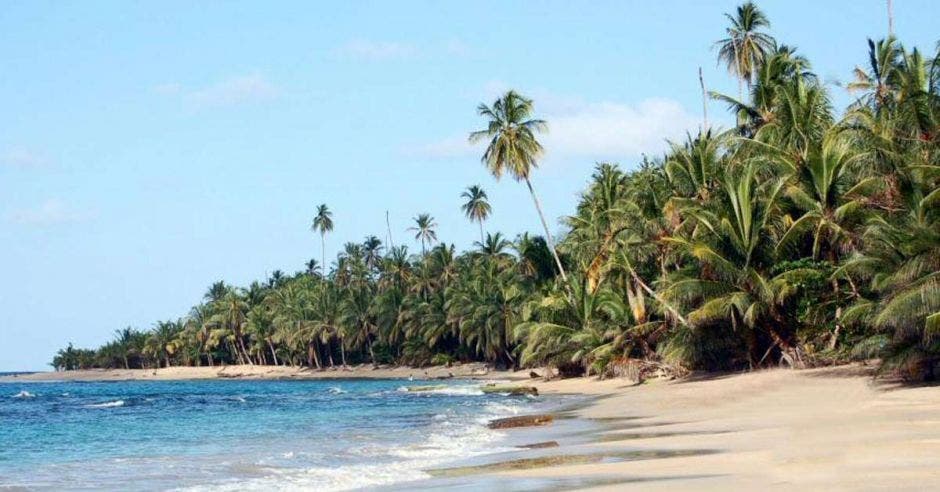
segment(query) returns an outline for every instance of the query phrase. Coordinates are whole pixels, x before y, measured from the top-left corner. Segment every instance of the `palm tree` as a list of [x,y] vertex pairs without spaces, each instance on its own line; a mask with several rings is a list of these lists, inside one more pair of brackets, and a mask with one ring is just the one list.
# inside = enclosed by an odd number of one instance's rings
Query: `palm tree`
[[777,159],[798,177],[799,181],[787,187],[784,191],[802,215],[792,221],[777,245],[778,251],[789,247],[809,233],[812,240],[811,256],[815,259],[824,251],[834,263],[838,253],[848,251],[852,238],[850,225],[853,219],[859,218],[862,207],[860,200],[873,179],[867,179],[857,184],[848,169],[859,156],[854,153],[844,133],[835,130],[828,133],[821,142],[815,143],[807,154],[798,161],[782,158]]
[[287,279],[283,271],[278,269],[273,271],[266,282],[266,286],[269,290],[281,286]]
[[472,221],[477,221],[480,229],[480,236],[481,244],[484,240],[483,222],[487,219],[491,213],[492,209],[488,201],[488,197],[485,191],[478,185],[474,185],[467,188],[460,196],[468,200],[461,207],[466,217]]
[[620,298],[608,290],[600,289],[592,292],[588,287],[586,279],[582,278],[573,283],[571,294],[564,295],[556,289],[543,297],[532,300],[524,311],[524,320],[514,327],[515,339],[521,342],[521,363],[526,364],[543,364],[557,368],[563,373],[571,370],[572,366],[586,369],[590,372],[597,369],[598,350],[603,351],[606,344],[611,342],[617,327],[628,311]]
[[383,248],[382,241],[373,235],[365,237],[362,246],[363,259],[366,266],[371,270],[375,270],[381,261]]
[[413,218],[416,225],[407,230],[411,232],[415,232],[415,239],[420,241],[422,248],[422,255],[426,257],[426,244],[431,244],[438,239],[437,238],[435,229],[437,225],[432,216],[426,213],[422,213]]
[[305,263],[306,273],[311,276],[317,276],[320,269],[320,265],[316,259],[312,258]]
[[877,112],[890,108],[896,97],[898,77],[902,56],[902,50],[895,39],[889,36],[887,39],[883,39],[876,42],[868,38],[868,51],[869,64],[868,71],[858,66],[854,70],[855,80],[845,86],[849,91],[862,93],[859,104],[865,105]]
[[239,292],[233,289],[228,292],[223,298],[213,304],[214,314],[210,320],[216,329],[226,330],[229,334],[229,340],[236,359],[242,364],[253,365],[244,342],[244,330],[246,322],[246,313],[249,307],[247,303]]
[[[695,232],[686,236],[676,235],[665,239],[698,263],[666,275],[664,297],[691,308],[686,318],[693,331],[707,329],[716,325],[726,327],[725,337],[739,333],[742,327],[747,329],[748,361],[751,366],[759,365],[775,349],[779,349],[781,360],[795,367],[803,363],[800,347],[794,343],[794,322],[787,317],[793,313],[783,309],[785,301],[796,294],[812,272],[798,267],[778,274],[771,268],[773,238],[771,234],[779,194],[784,184],[781,180],[759,182],[754,162],[748,162],[740,172],[726,176],[717,203],[712,207],[689,205],[689,211],[697,225]],[[760,359],[756,359],[759,340],[764,335],[773,342]]]
[[232,288],[224,282],[220,280],[212,284],[204,295],[204,300],[210,302],[214,302],[222,299]]
[[766,55],[764,61],[758,66],[753,79],[749,96],[747,100],[742,93],[737,99],[714,91],[709,93],[712,98],[725,102],[737,117],[740,132],[746,136],[753,136],[762,126],[775,119],[775,113],[780,109],[779,103],[783,97],[782,93],[784,88],[792,86],[795,81],[802,79],[815,82],[816,76],[809,71],[810,65],[806,58],[796,53],[796,49],[782,44],[776,48],[774,52]]
[[736,8],[736,15],[724,14],[731,24],[726,30],[727,37],[718,41],[715,45],[718,49],[718,63],[724,62],[730,73],[737,77],[739,81],[739,96],[743,100],[743,84],[750,86],[753,76],[757,69],[764,61],[768,53],[774,50],[775,40],[769,35],[759,30],[770,26],[770,22],[761,10],[749,1]]
[[320,204],[317,208],[316,214],[313,220],[311,228],[314,232],[318,232],[321,236],[321,264],[324,269],[323,274],[326,275],[325,248],[325,235],[333,230],[334,226],[332,217],[332,213],[329,209],[326,204]]
[[156,323],[149,336],[146,341],[145,347],[145,351],[155,360],[158,368],[163,363],[166,367],[170,367],[171,363],[170,358],[173,352],[173,340],[182,329],[182,324],[171,321],[162,321]]
[[546,234],[546,240],[554,258],[563,281],[567,284],[567,278],[564,268],[558,255],[539,200],[530,180],[531,171],[537,166],[537,159],[543,154],[543,148],[535,137],[536,133],[547,131],[546,121],[531,118],[533,107],[532,101],[510,89],[490,106],[481,103],[476,112],[487,120],[487,128],[473,132],[468,136],[471,144],[489,138],[489,144],[481,159],[497,180],[506,172],[518,181],[525,181]]

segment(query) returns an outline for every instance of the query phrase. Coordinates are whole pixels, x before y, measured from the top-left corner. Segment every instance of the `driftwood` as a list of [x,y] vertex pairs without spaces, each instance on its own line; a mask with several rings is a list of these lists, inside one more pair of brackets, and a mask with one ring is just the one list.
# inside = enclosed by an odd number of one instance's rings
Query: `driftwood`
[[490,421],[488,425],[489,429],[501,429],[522,427],[541,426],[547,425],[553,422],[553,415],[541,414],[543,415],[533,415],[521,416],[497,419]]
[[483,393],[488,394],[496,393],[514,395],[512,396],[529,395],[538,396],[538,388],[531,386],[503,386],[490,384],[482,387],[481,389]]
[[540,442],[518,446],[518,448],[527,449],[533,449],[552,448],[559,447],[559,443],[556,441],[546,441],[544,442]]
[[604,372],[600,375],[602,379],[611,378],[622,378],[627,379],[637,384],[641,384],[646,380],[652,378],[660,378],[673,379],[687,375],[687,371],[679,367],[649,360],[630,358],[620,358],[613,361],[609,364]]

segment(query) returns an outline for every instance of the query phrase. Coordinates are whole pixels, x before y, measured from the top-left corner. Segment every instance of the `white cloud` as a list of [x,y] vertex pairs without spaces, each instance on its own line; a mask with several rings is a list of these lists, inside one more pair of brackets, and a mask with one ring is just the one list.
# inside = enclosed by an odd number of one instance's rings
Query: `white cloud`
[[40,168],[48,166],[50,162],[46,157],[32,150],[24,148],[12,148],[0,153],[0,165],[24,169],[33,168]]
[[484,147],[485,143],[470,144],[468,140],[468,135],[450,137],[434,142],[416,145],[403,148],[403,153],[409,156],[433,158],[442,158],[457,157],[471,155],[479,155]]
[[350,41],[336,49],[335,52],[341,56],[350,58],[377,61],[411,58],[417,54],[418,50],[414,45],[402,42],[386,41],[376,41],[364,39],[356,39]]
[[666,139],[674,140],[682,137],[685,132],[696,127],[700,121],[673,99],[646,99],[635,106],[609,102],[591,103],[564,114],[545,116],[549,123],[549,133],[545,136],[543,144],[549,153],[558,153],[564,155],[589,157],[595,159],[630,157],[661,152],[667,147]]
[[8,211],[5,217],[8,222],[23,225],[29,225],[44,226],[83,221],[91,218],[91,214],[74,210],[58,199],[49,199],[35,207]]
[[166,83],[155,86],[153,90],[158,94],[170,97],[177,97],[197,107],[227,106],[251,102],[263,101],[275,98],[278,94],[277,88],[264,77],[256,72],[232,77],[207,86],[196,88],[188,88],[178,83]]
[[[660,98],[650,98],[633,105],[610,101],[587,102],[579,98],[567,97],[536,91],[532,94],[536,102],[537,115],[548,122],[549,132],[540,137],[548,158],[578,158],[596,161],[634,159],[643,154],[654,154],[665,150],[668,146],[667,140],[681,139],[686,131],[694,130],[699,124],[698,118],[687,111],[675,100]],[[448,158],[480,155],[481,147],[468,144],[465,135],[459,136],[455,135],[438,141],[409,147],[404,150],[406,154],[432,158]],[[486,92],[500,93],[505,86],[497,81],[487,84]]]

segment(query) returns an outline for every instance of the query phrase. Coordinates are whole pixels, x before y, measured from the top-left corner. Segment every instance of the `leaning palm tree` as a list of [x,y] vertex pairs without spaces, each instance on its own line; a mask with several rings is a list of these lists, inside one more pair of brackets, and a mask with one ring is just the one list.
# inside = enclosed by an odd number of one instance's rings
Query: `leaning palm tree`
[[483,222],[488,218],[492,211],[486,192],[478,185],[474,185],[467,188],[460,196],[468,200],[460,207],[469,220],[478,222],[480,230],[481,244],[485,241],[483,226]]
[[324,269],[324,275],[326,274],[325,267],[326,267],[325,256],[325,236],[327,233],[332,231],[334,226],[332,218],[332,213],[328,208],[326,204],[321,204],[317,207],[317,211],[312,223],[311,230],[318,232],[321,236],[321,264]]
[[558,255],[538,198],[530,180],[530,175],[533,168],[537,167],[537,160],[543,152],[543,148],[536,138],[535,133],[547,131],[546,121],[531,118],[533,107],[532,101],[510,89],[490,106],[480,104],[476,112],[487,120],[487,128],[473,132],[468,136],[471,144],[489,138],[489,144],[481,159],[497,180],[505,173],[509,173],[518,181],[525,181],[546,234],[546,239],[562,278],[567,286],[567,276]]
[[415,239],[420,241],[422,248],[422,255],[426,257],[426,244],[431,244],[438,239],[437,238],[435,229],[437,225],[432,216],[428,214],[425,213],[417,215],[414,219],[416,226],[408,229],[410,231],[415,233]]
[[739,97],[743,100],[743,84],[750,86],[753,75],[766,58],[767,54],[773,51],[775,46],[775,41],[770,35],[760,31],[761,28],[770,27],[770,22],[761,10],[749,1],[737,8],[736,15],[724,14],[731,24],[726,30],[727,37],[718,41],[715,45],[718,49],[718,61],[726,65],[730,73],[736,76],[739,82]]

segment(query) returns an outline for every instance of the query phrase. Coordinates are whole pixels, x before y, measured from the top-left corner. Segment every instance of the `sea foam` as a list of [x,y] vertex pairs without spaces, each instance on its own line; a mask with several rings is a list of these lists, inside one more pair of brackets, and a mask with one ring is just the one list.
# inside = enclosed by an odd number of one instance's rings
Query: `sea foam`
[[85,405],[85,408],[106,408],[121,407],[125,405],[124,400],[118,400],[114,401],[106,402],[95,404],[91,404]]

